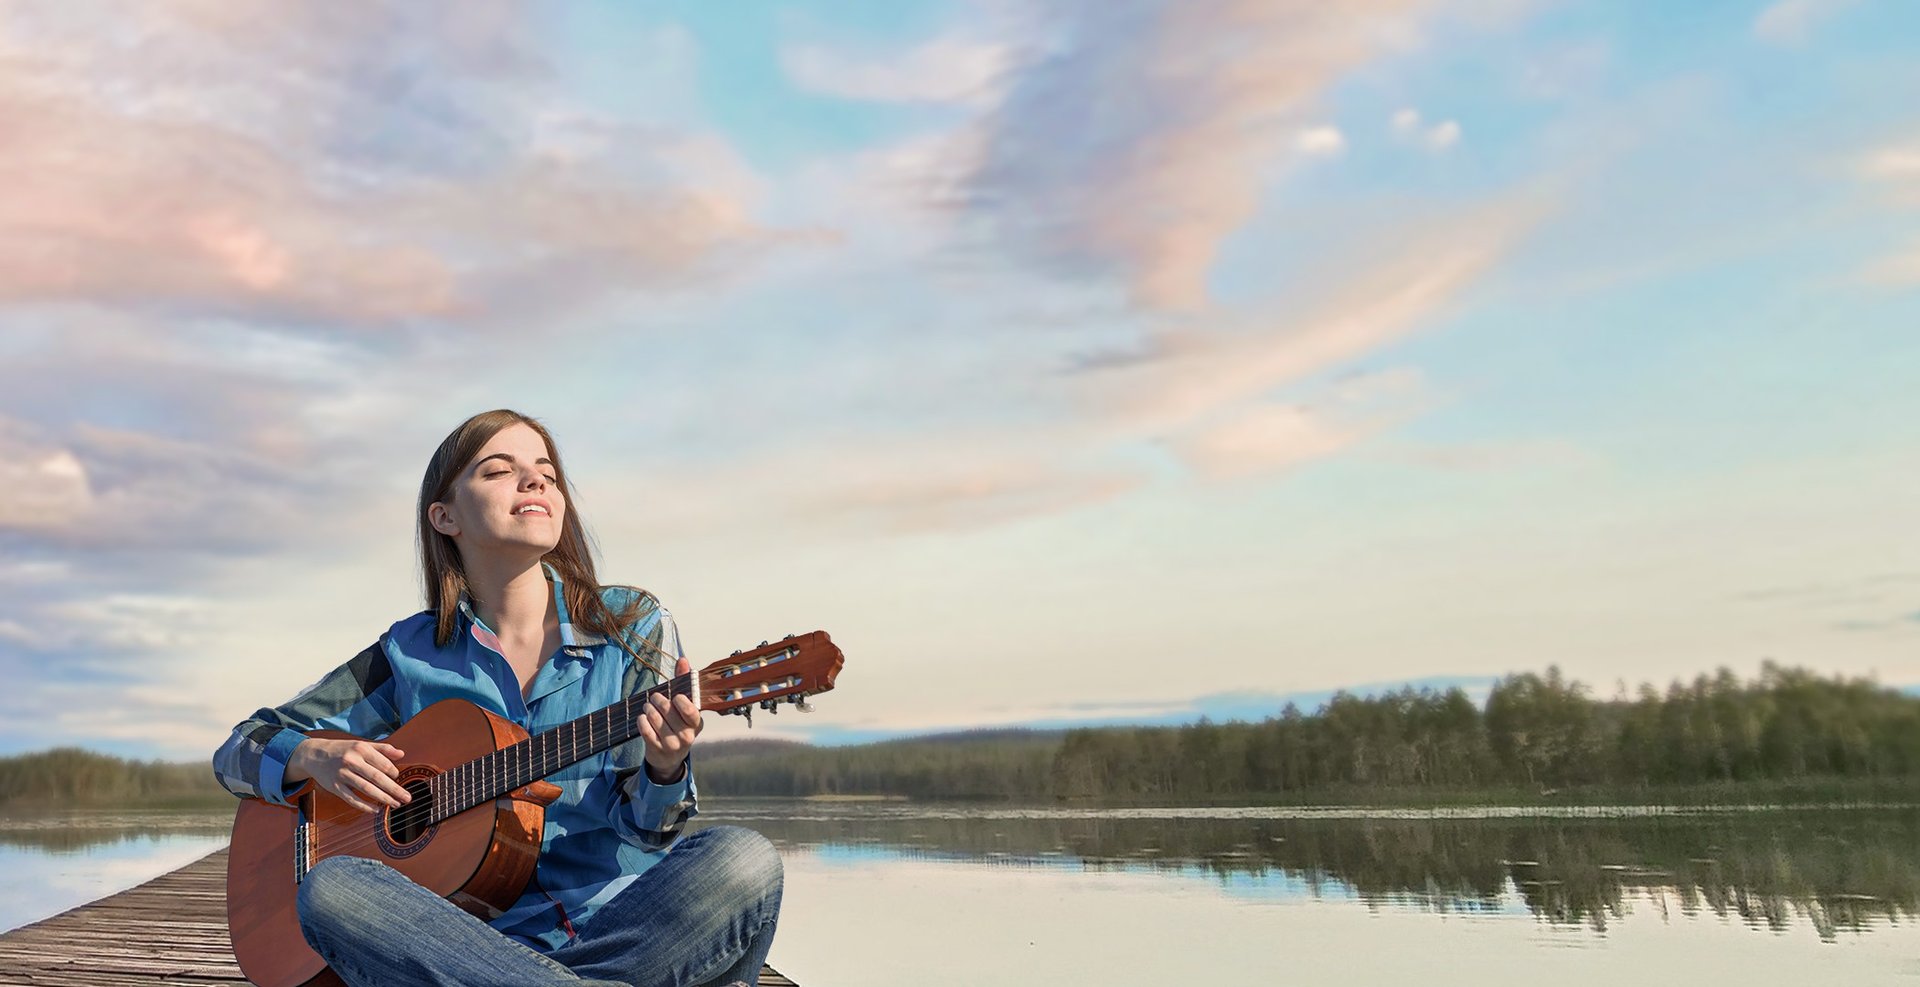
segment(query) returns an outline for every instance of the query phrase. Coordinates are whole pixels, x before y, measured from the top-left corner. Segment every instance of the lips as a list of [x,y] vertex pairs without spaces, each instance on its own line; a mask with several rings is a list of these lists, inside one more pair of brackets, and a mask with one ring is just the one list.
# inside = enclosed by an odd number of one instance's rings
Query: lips
[[517,517],[552,517],[552,512],[550,504],[544,500],[538,499],[530,499],[513,504],[512,514]]

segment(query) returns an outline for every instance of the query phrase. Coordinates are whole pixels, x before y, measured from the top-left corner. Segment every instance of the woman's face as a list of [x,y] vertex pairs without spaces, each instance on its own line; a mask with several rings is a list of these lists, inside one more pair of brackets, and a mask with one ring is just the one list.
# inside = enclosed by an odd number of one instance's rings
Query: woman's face
[[546,445],[538,432],[519,422],[496,433],[451,484],[448,499],[429,505],[429,519],[436,529],[451,536],[470,563],[475,552],[538,558],[555,548],[562,534],[566,507]]

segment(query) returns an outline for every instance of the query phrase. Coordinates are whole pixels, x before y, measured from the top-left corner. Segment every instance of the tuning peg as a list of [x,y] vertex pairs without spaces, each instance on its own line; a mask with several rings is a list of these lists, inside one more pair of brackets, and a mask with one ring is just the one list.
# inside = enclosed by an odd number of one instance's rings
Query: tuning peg
[[781,640],[790,640],[795,636],[791,634],[786,634]]
[[741,652],[738,648],[730,653],[729,657],[738,656]]
[[804,697],[796,696],[793,703],[800,712],[807,713],[813,712],[816,707],[804,701]]
[[758,646],[763,647],[768,645],[770,641],[764,640]]

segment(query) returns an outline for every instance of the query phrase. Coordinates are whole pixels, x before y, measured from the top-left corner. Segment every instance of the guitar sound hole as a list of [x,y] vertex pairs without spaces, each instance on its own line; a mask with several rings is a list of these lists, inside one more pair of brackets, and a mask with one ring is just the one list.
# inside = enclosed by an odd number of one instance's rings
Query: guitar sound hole
[[417,840],[429,827],[432,811],[431,789],[426,778],[403,783],[403,787],[411,794],[412,800],[405,805],[388,810],[387,829],[394,843],[404,846]]

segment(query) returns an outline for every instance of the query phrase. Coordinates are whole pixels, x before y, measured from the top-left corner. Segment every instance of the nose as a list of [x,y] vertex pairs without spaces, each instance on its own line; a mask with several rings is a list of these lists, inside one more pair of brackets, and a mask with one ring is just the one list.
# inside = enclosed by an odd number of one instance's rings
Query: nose
[[543,489],[548,485],[546,478],[537,467],[523,471],[521,486],[521,490],[538,490]]

